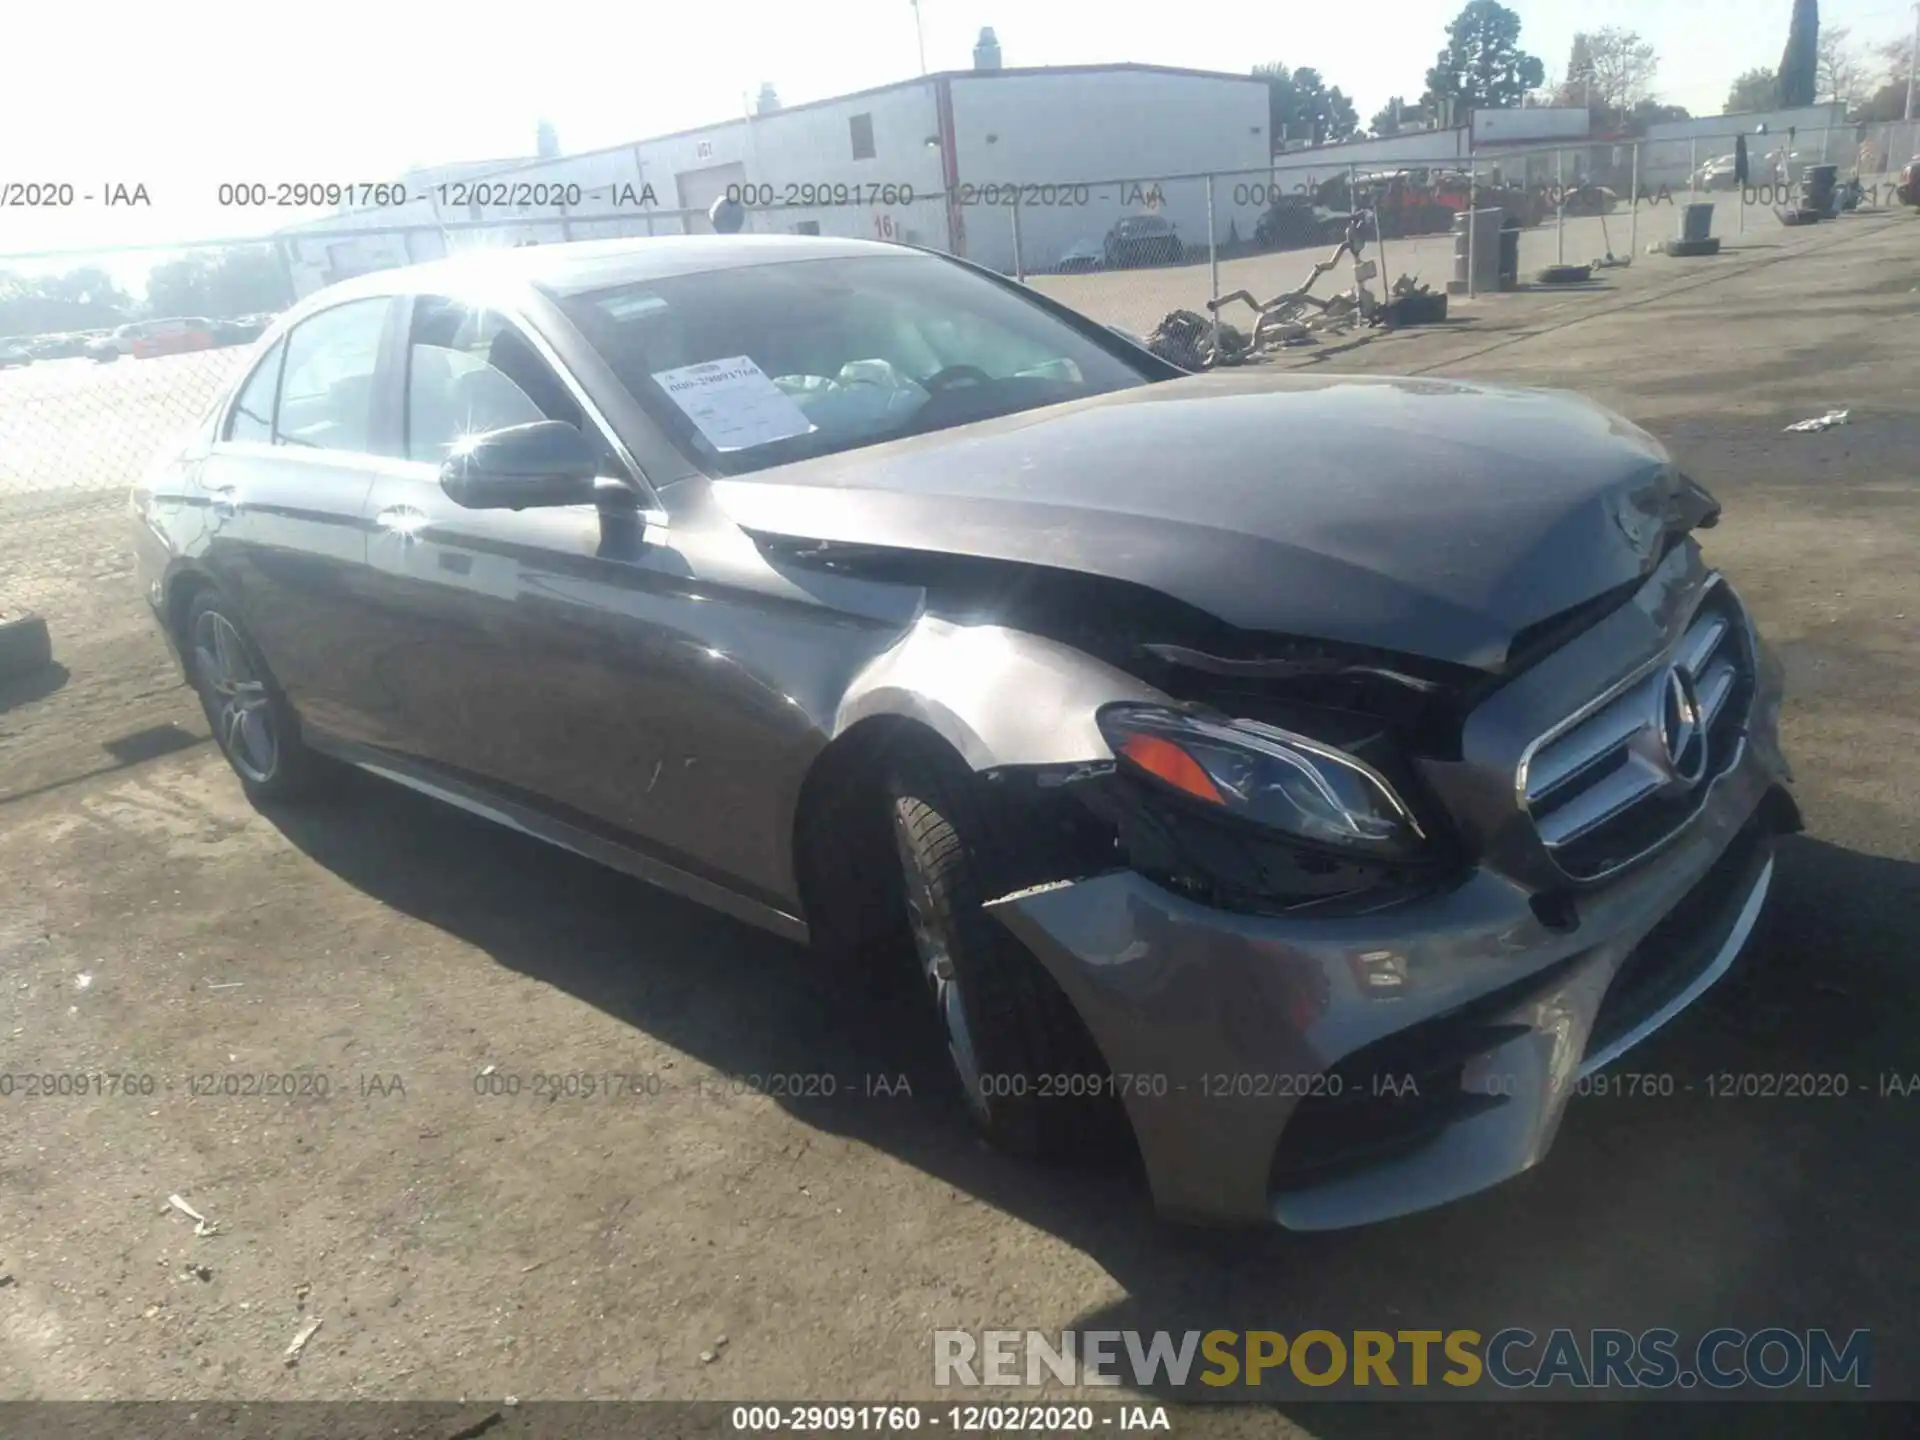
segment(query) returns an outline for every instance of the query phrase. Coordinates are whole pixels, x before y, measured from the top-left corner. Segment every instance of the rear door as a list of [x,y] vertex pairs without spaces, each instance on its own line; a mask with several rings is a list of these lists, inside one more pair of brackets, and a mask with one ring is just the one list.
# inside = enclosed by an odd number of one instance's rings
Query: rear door
[[365,657],[367,543],[363,508],[376,476],[398,464],[399,422],[379,382],[397,335],[392,319],[404,302],[390,296],[346,301],[308,316],[265,354],[236,394],[201,473],[202,500],[210,529],[207,566],[235,603],[275,677],[304,721],[337,739],[363,739],[376,701]]

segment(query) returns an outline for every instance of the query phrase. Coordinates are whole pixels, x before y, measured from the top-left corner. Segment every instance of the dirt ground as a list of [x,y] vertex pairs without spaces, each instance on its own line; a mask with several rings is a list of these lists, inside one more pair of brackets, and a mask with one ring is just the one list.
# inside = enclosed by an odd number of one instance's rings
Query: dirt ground
[[[62,526],[62,573],[36,587],[63,668],[0,696],[0,1072],[79,1077],[84,1093],[0,1097],[0,1398],[930,1398],[934,1328],[1127,1329],[1671,1326],[1871,1328],[1876,1394],[1915,1396],[1920,1251],[1911,1243],[1920,1099],[1880,1096],[1880,1077],[1920,1073],[1920,1002],[1912,935],[1920,900],[1920,565],[1920,415],[1920,223],[1903,216],[1753,236],[1715,261],[1642,261],[1589,292],[1487,298],[1447,328],[1292,354],[1287,364],[1489,377],[1587,390],[1660,434],[1727,506],[1707,543],[1787,660],[1791,690],[1785,725],[1810,831],[1787,846],[1761,938],[1731,976],[1626,1064],[1694,1085],[1666,1099],[1577,1099],[1545,1164],[1494,1191],[1436,1212],[1353,1233],[1196,1236],[1156,1225],[1131,1177],[1030,1169],[988,1153],[924,1094],[876,1093],[921,1070],[898,1025],[840,1002],[799,950],[370,778],[311,812],[265,815],[247,806],[142,612],[111,507],[60,511],[10,527],[8,554],[33,556],[37,524]],[[1846,1098],[1712,1100],[1699,1082],[1716,1071],[1845,1074]],[[777,1101],[740,1076],[833,1075],[834,1095]],[[1352,1407],[1293,1416],[1323,1436],[1377,1433],[1379,1421]],[[1784,423],[1846,406],[1853,423],[1821,435],[1783,435]],[[324,1322],[293,1367],[282,1351],[311,1319]],[[213,1222],[201,1236],[170,1194]]]

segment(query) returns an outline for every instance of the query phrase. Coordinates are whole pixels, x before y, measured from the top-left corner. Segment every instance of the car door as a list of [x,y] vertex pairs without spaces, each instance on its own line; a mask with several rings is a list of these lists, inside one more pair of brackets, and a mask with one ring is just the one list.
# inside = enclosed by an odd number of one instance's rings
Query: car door
[[346,301],[308,316],[265,353],[235,395],[200,473],[200,493],[210,530],[205,564],[235,604],[269,667],[304,722],[342,740],[366,737],[371,706],[364,642],[367,548],[363,509],[376,475],[398,463],[399,419],[379,398],[386,391],[377,382],[398,333],[391,321],[401,301],[383,296]]
[[[631,714],[633,697],[609,648],[634,643],[632,633],[617,633],[604,596],[673,564],[671,553],[646,544],[636,480],[608,442],[607,473],[616,504],[471,511],[455,503],[439,485],[439,466],[460,438],[541,419],[561,420],[596,434],[574,395],[523,328],[502,313],[446,297],[421,296],[413,304],[404,358],[394,380],[407,463],[377,480],[367,500],[369,559],[380,589],[377,650],[371,657],[385,706],[379,716],[382,745],[465,777],[561,809],[624,825],[634,818],[609,800],[616,775],[647,771],[659,758],[646,723],[614,725],[606,716]],[[584,748],[598,754],[598,778],[588,778],[578,762]]]
[[[515,319],[439,296],[416,299],[400,397],[410,470],[382,475],[368,499],[370,564],[380,587],[377,666],[394,748],[440,776],[628,846],[679,873],[664,882],[725,908],[740,894],[785,914],[792,910],[789,837],[752,822],[792,792],[812,743],[808,711],[769,679],[798,655],[863,649],[866,633],[797,585],[774,578],[753,542],[703,502],[667,520],[652,492],[583,390],[561,374],[550,349]],[[439,485],[439,463],[459,437],[537,419],[564,420],[607,446],[601,503],[514,511],[463,509]]]

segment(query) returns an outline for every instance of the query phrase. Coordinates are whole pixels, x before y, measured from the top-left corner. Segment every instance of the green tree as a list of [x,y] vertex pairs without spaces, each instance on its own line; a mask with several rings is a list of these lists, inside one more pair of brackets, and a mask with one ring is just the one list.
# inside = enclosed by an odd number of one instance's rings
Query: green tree
[[1644,98],[1634,106],[1627,118],[1628,128],[1636,134],[1644,133],[1648,126],[1657,123],[1685,120],[1692,118],[1686,106],[1662,104]]
[[1308,66],[1295,69],[1278,63],[1255,66],[1252,73],[1267,84],[1269,92],[1270,140],[1277,147],[1282,141],[1303,141],[1316,144],[1348,138],[1358,130],[1358,116],[1352,101],[1337,87],[1327,87],[1320,72]]
[[156,264],[149,272],[147,284],[147,309],[155,316],[194,315],[221,318],[284,308],[294,299],[282,263],[269,246],[241,246],[210,253],[194,253]]
[[1772,109],[1778,104],[1779,84],[1777,73],[1771,67],[1757,67],[1739,74],[1730,88],[1725,105],[1727,112],[1748,112]]
[[28,277],[11,272],[0,272],[0,335],[26,336],[107,327],[124,322],[133,308],[133,302],[104,269],[94,266],[84,266],[59,274]]
[[1496,0],[1470,0],[1448,27],[1448,40],[1426,77],[1427,91],[1423,101],[1434,113],[1450,117],[1456,124],[1464,121],[1466,111],[1475,108],[1506,108],[1518,105],[1524,95],[1544,84],[1544,66],[1538,58],[1519,49],[1520,17]]
[[1904,119],[1909,66],[1913,43],[1911,36],[1873,46],[1875,62],[1867,67],[1868,77],[1864,89],[1870,91],[1861,101],[1850,118],[1862,124]]
[[1426,118],[1423,108],[1417,103],[1409,102],[1402,96],[1396,95],[1391,97],[1385,106],[1371,118],[1369,132],[1376,138],[1386,138],[1408,130],[1417,129],[1424,125]]
[[1815,102],[1818,85],[1819,52],[1818,47],[1819,29],[1817,0],[1795,0],[1787,39],[1779,69],[1779,104],[1784,108],[1807,106]]
[[1836,101],[1852,107],[1863,101],[1871,91],[1869,67],[1852,41],[1849,26],[1822,28],[1817,43],[1816,99]]
[[1659,64],[1656,50],[1636,32],[1616,27],[1605,27],[1588,37],[1592,56],[1592,97],[1610,112],[1628,112],[1646,97]]
[[1328,87],[1318,71],[1310,67],[1302,67],[1294,73],[1293,80],[1300,119],[1308,126],[1315,143],[1343,140],[1352,136],[1359,128],[1357,112],[1350,98],[1337,86]]
[[1565,77],[1557,89],[1554,98],[1558,105],[1573,107],[1591,105],[1594,70],[1591,38],[1587,32],[1576,32],[1573,39]]

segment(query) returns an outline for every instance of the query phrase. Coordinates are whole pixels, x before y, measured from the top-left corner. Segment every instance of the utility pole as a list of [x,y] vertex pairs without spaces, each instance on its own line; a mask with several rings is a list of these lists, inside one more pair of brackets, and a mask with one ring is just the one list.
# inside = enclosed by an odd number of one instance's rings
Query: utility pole
[[1904,119],[1910,122],[1915,119],[1916,87],[1916,75],[1920,70],[1920,2],[1914,5],[1916,18],[1913,47],[1910,51],[1909,70]]
[[919,0],[909,0],[913,8],[919,53],[920,73],[924,77],[927,73],[924,45],[924,36],[921,24],[921,17]]

